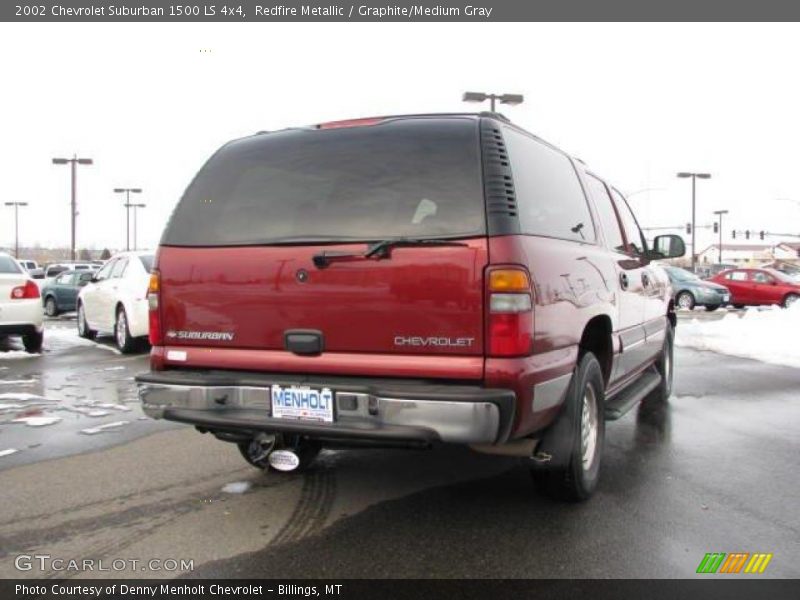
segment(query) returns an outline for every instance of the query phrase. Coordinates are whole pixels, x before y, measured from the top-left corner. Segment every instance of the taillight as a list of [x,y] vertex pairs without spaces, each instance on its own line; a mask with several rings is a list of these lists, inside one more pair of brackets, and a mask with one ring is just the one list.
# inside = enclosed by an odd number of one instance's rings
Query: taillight
[[533,303],[530,278],[526,270],[519,268],[495,268],[487,272],[488,317],[488,352],[490,356],[500,357],[525,356],[531,353],[533,322]]
[[147,297],[149,312],[149,341],[152,346],[157,346],[162,344],[162,335],[159,305],[160,293],[160,273],[155,270],[151,272],[148,288]]
[[40,298],[40,290],[36,283],[28,279],[24,285],[15,287],[11,291],[10,297],[12,300],[27,299],[33,299]]

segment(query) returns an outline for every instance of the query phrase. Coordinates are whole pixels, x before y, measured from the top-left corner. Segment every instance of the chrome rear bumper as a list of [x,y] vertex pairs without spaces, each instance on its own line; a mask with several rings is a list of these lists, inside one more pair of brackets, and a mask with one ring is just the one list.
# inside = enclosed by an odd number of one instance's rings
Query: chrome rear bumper
[[[463,386],[453,386],[424,384],[418,387],[394,384],[393,389],[380,390],[373,379],[361,383],[349,380],[344,384],[335,381],[323,384],[335,391],[334,423],[326,423],[277,418],[271,415],[271,394],[269,386],[213,383],[152,381],[166,378],[160,373],[137,377],[139,396],[147,416],[192,424],[211,430],[289,432],[321,437],[426,441],[436,441],[469,444],[491,444],[505,441],[513,419],[514,392],[471,387],[465,395]],[[314,382],[304,382],[305,385],[324,385]],[[423,397],[427,391],[432,397]]]

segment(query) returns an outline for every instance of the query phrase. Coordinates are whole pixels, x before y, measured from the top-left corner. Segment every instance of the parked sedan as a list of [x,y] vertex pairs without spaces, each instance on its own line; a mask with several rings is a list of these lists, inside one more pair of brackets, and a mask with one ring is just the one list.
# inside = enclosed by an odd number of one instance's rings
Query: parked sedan
[[94,339],[98,333],[113,334],[117,345],[123,353],[129,353],[144,345],[149,332],[149,320],[147,300],[147,293],[154,255],[146,252],[123,252],[113,257],[98,271],[94,273],[90,282],[79,292],[77,305],[78,315],[77,321],[79,336],[89,339]]
[[21,336],[25,350],[30,353],[37,353],[41,351],[43,340],[43,319],[39,288],[30,275],[14,258],[5,253],[0,253],[0,337],[13,336]]
[[50,317],[54,317],[63,312],[75,311],[78,295],[81,289],[92,280],[94,273],[83,270],[70,270],[62,273],[46,281],[42,288],[41,294],[45,312]]
[[732,295],[732,304],[737,307],[742,307],[746,305],[766,305],[775,304],[787,307],[800,299],[800,283],[794,280],[786,274],[771,268],[761,269],[733,269],[725,271],[717,275],[711,280],[729,288]]
[[731,297],[729,290],[724,286],[701,279],[686,269],[674,267],[665,267],[673,289],[673,300],[678,308],[691,310],[696,306],[704,306],[708,312],[729,304]]

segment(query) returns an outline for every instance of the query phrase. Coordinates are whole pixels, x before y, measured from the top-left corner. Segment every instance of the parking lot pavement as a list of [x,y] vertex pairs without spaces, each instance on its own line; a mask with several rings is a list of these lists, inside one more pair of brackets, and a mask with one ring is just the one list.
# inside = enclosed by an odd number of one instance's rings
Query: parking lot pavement
[[774,556],[764,576],[800,577],[800,490],[796,475],[800,411],[797,369],[677,348],[675,394],[665,410],[642,407],[608,426],[606,452],[599,490],[587,504],[560,504],[534,493],[523,460],[477,455],[466,449],[445,447],[429,451],[326,451],[307,474],[266,474],[246,465],[234,447],[186,428],[139,420],[129,377],[146,367],[146,356],[122,357],[101,346],[75,345],[56,332],[51,352],[29,359],[0,360],[2,381],[36,379],[36,384],[5,384],[13,392],[28,389],[68,406],[84,400],[114,400],[132,411],[100,418],[130,421],[118,430],[92,436],[78,433],[93,417],[65,411],[59,424],[38,428],[9,422],[0,424],[0,449],[13,439],[22,451],[0,460],[0,577],[82,576],[131,576],[132,570],[80,573],[15,569],[14,558],[20,554],[40,553],[62,558],[194,560],[192,572],[142,571],[138,562],[135,576],[258,577],[691,577],[706,552],[771,552]]

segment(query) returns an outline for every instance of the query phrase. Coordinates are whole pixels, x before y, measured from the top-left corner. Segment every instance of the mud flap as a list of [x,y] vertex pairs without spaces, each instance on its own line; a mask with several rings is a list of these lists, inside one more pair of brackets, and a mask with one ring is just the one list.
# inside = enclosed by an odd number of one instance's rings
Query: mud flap
[[544,470],[553,469],[563,469],[568,466],[577,433],[575,425],[577,408],[574,399],[575,374],[574,373],[565,395],[565,401],[561,411],[556,419],[544,433],[532,457],[532,466],[536,469]]

